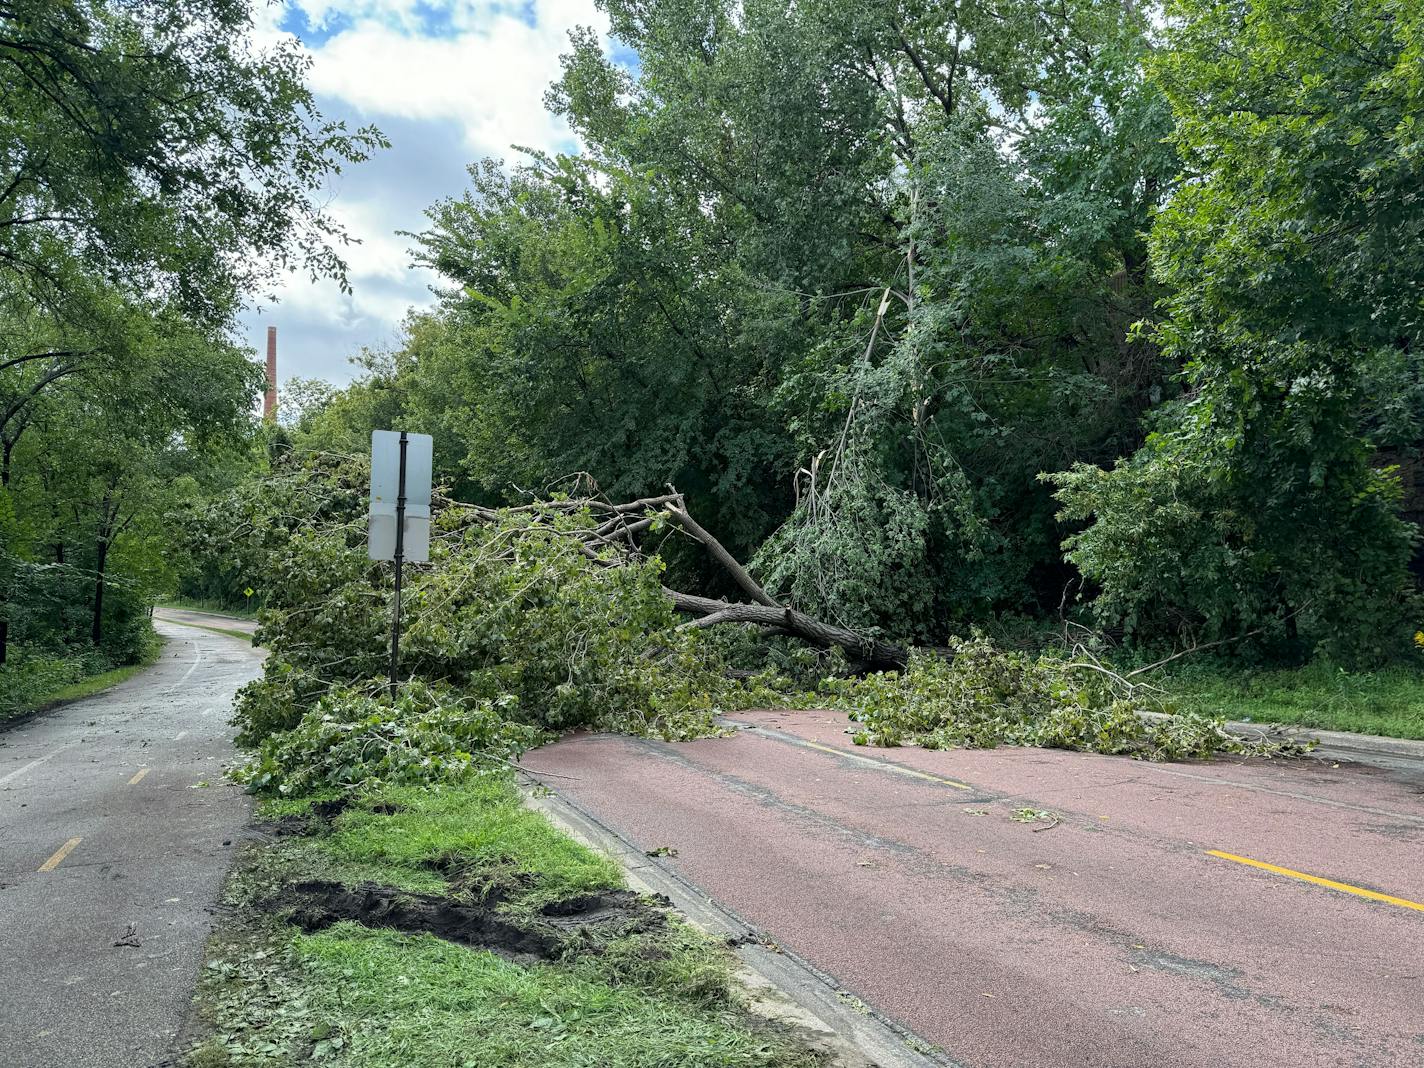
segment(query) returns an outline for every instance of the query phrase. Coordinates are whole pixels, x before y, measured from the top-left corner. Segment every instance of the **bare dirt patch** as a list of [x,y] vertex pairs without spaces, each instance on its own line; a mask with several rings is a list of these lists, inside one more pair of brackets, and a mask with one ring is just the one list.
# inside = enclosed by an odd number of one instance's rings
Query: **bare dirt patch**
[[519,962],[556,960],[599,951],[613,939],[663,928],[668,920],[661,904],[623,889],[583,894],[549,904],[532,916],[502,915],[495,906],[502,895],[462,898],[412,892],[371,883],[351,887],[327,880],[307,880],[292,884],[269,900],[265,905],[308,933],[323,930],[343,920],[408,933],[427,933],[453,942],[490,951]]

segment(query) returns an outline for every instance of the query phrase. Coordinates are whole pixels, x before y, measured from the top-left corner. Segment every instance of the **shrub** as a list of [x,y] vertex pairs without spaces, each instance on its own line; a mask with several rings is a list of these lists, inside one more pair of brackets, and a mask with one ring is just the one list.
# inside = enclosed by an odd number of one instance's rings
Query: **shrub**
[[[504,707],[510,716],[539,729],[562,730],[590,726],[675,738],[710,733],[716,697],[727,687],[719,657],[700,633],[678,630],[679,619],[661,587],[662,562],[656,558],[616,568],[588,559],[573,541],[535,521],[533,513],[509,511],[493,522],[462,526],[460,513],[448,514],[432,552],[432,568],[408,570],[404,604],[403,672],[478,699],[514,698]],[[329,685],[358,684],[384,667],[389,616],[389,569],[371,567],[356,539],[311,531],[289,538],[274,550],[276,574],[290,575],[302,594],[274,593],[258,636],[272,650],[262,679],[245,688],[238,701],[239,743],[250,746],[297,724]],[[587,519],[579,514],[548,518],[554,526],[573,526]]]
[[366,689],[338,688],[324,695],[293,729],[267,736],[252,759],[234,774],[254,792],[300,795],[361,785],[390,784],[406,785],[457,781],[513,758],[540,739],[539,731],[510,722],[512,699],[470,700],[446,689],[415,681],[401,685],[394,702],[375,680]]

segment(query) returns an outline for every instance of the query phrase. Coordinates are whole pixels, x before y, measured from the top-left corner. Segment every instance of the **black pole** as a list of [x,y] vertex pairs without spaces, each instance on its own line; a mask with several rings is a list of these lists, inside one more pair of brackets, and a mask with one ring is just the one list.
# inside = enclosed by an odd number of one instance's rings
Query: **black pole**
[[399,441],[399,466],[395,521],[394,567],[395,571],[394,600],[390,664],[390,690],[392,701],[396,700],[398,677],[399,646],[401,619],[401,597],[403,562],[403,530],[406,499],[407,432],[401,431]]

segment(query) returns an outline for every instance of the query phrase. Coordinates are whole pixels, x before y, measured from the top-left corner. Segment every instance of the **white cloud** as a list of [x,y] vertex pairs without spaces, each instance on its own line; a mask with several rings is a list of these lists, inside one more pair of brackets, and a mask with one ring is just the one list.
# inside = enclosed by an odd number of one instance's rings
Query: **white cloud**
[[469,146],[482,154],[503,155],[512,143],[550,150],[571,143],[566,126],[543,110],[543,94],[560,73],[558,58],[568,47],[568,32],[576,26],[591,26],[606,38],[609,22],[592,0],[535,0],[525,6],[460,0],[438,4],[409,0],[295,0],[311,26],[340,28],[306,50],[314,62],[309,81],[318,94],[339,99],[367,116],[451,120],[461,125]]
[[330,212],[362,243],[344,248],[353,293],[342,295],[334,284],[293,276],[278,288],[279,304],[245,318],[254,338],[267,323],[290,324],[292,336],[305,339],[300,350],[283,349],[284,374],[317,375],[339,380],[350,376],[339,361],[363,345],[390,344],[408,307],[430,303],[431,272],[410,267],[410,240],[395,233],[423,229],[425,208],[441,196],[458,195],[464,188],[463,164],[485,157],[511,158],[513,145],[556,151],[574,147],[567,126],[544,111],[543,96],[560,71],[558,57],[568,49],[568,32],[576,26],[593,26],[606,40],[607,20],[591,0],[532,0],[528,3],[455,0],[289,0],[259,10],[254,39],[261,44],[292,36],[280,29],[298,11],[311,31],[301,46],[312,61],[309,82],[326,116],[357,125],[372,121],[390,134],[393,147],[369,163],[350,168],[331,193]]
[[567,129],[543,109],[543,93],[558,74],[558,56],[567,43],[563,35],[501,14],[483,29],[448,38],[406,36],[371,24],[337,33],[315,54],[310,83],[318,93],[343,100],[367,116],[455,120],[463,129],[468,147],[481,154],[504,155],[514,143],[551,149],[568,142]]

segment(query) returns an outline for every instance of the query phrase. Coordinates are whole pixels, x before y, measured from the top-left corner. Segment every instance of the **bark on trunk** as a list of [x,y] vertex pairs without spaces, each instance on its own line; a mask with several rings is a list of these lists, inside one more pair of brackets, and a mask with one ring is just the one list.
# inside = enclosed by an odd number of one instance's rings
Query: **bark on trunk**
[[899,669],[905,666],[908,657],[907,650],[897,645],[869,638],[851,630],[818,620],[791,609],[757,604],[734,603],[683,593],[664,587],[664,591],[678,610],[694,617],[689,626],[707,626],[729,622],[749,623],[790,634],[822,648],[839,647],[852,657],[878,669]]
[[105,573],[107,553],[109,549],[108,543],[101,539],[98,543],[96,558],[96,574],[93,604],[93,612],[91,634],[92,645],[99,647],[102,637],[102,621],[103,601],[105,589]]

